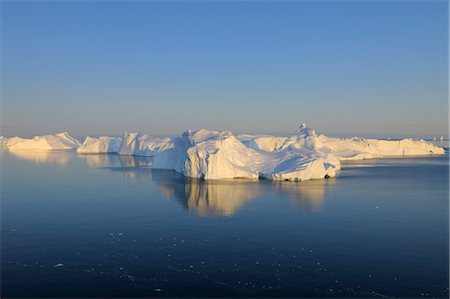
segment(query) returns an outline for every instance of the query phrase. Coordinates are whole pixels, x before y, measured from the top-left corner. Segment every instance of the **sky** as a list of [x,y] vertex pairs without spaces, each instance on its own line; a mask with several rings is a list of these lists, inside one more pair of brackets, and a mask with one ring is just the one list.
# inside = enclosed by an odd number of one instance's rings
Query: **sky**
[[236,133],[259,133],[290,134],[305,122],[321,133],[332,135],[372,137],[432,137],[448,134],[448,42],[448,1],[140,1],[3,1],[1,5],[2,23],[2,78],[1,133],[6,136],[29,136],[67,131],[75,136],[121,135],[125,131],[139,131],[153,135],[176,135],[187,129],[201,129],[231,130]]

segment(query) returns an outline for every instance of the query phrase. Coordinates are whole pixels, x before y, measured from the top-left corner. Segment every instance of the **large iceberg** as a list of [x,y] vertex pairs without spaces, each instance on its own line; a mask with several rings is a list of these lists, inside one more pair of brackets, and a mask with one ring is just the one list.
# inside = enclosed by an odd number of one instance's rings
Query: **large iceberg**
[[313,149],[322,154],[330,154],[340,160],[358,160],[374,158],[407,156],[439,155],[445,153],[444,149],[424,140],[407,139],[397,140],[388,140],[368,139],[355,137],[351,138],[342,138],[330,137],[323,135],[317,135],[315,131],[307,126],[306,124],[302,124],[297,133],[289,137],[265,136],[256,136],[252,139],[247,136],[245,142],[251,147],[267,151],[279,151],[283,149],[291,147],[296,148],[308,148]]
[[135,132],[125,132],[123,136],[121,145],[118,151],[118,154],[123,155],[146,156],[152,156],[160,151],[162,147],[166,146],[170,142],[171,138],[161,138],[153,137]]
[[323,155],[311,148],[286,148],[282,150],[271,152],[255,149],[246,145],[236,138],[231,132],[225,131],[221,132],[204,130],[194,131],[188,130],[179,137],[174,139],[153,156],[152,167],[156,169],[172,169],[188,177],[208,179],[251,178],[253,179],[264,178],[274,180],[289,180],[298,181],[336,176],[336,172],[340,167],[339,161],[330,155]]
[[122,138],[102,136],[97,138],[94,138],[87,136],[81,146],[77,148],[77,153],[117,153],[121,146],[122,142]]
[[324,135],[319,135],[316,140],[316,147],[319,151],[331,153],[339,159],[342,160],[356,160],[387,157],[409,156],[440,155],[445,153],[444,149],[424,140],[405,139],[399,140],[386,140],[368,139],[355,137],[351,138],[340,138],[328,137]]
[[66,132],[62,132],[54,135],[34,136],[36,137],[28,139],[18,137],[14,137],[7,140],[6,145],[10,150],[69,150],[78,148],[80,146],[80,142],[76,139],[72,137]]

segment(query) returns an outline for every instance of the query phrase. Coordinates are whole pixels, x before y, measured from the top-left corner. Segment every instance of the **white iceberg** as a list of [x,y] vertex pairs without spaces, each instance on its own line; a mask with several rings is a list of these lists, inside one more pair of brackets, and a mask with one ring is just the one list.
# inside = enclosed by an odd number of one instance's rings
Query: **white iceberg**
[[81,146],[77,148],[77,153],[117,153],[121,146],[122,142],[122,138],[102,136],[97,138],[87,136]]
[[2,137],[0,143],[13,150],[18,149],[50,150],[65,149],[77,149],[77,153],[116,153],[123,155],[149,157],[151,168],[174,170],[188,177],[207,179],[263,178],[278,181],[282,180],[297,181],[334,177],[341,166],[340,161],[386,157],[436,155],[444,154],[444,149],[424,140],[405,139],[401,140],[384,140],[357,138],[338,138],[319,135],[304,123],[296,133],[288,137],[264,135],[242,135],[234,136],[230,131],[187,130],[181,136],[172,138],[159,138],[132,132],[124,133],[123,138],[103,137],[96,138],[86,137],[82,145],[75,139],[65,132],[54,135],[39,136],[29,139],[15,137],[9,139]]
[[160,151],[162,147],[166,146],[170,142],[170,138],[159,138],[153,137],[146,135],[142,135],[136,132],[125,132],[123,136],[121,145],[118,151],[118,154],[123,155],[146,156],[152,156],[156,153]]
[[264,178],[275,180],[288,180],[299,181],[311,179],[316,179],[335,176],[337,171],[340,167],[339,161],[330,155],[323,155],[311,149],[305,148],[301,149],[293,148],[287,148],[280,151],[269,152],[255,149],[246,145],[236,138],[232,133],[227,131],[222,132],[216,131],[200,130],[198,131],[187,131],[179,137],[172,140],[170,144],[155,153],[152,162],[152,167],[156,169],[172,169],[186,176],[195,178],[212,179],[249,178],[255,179]]
[[228,131],[190,130],[186,131],[179,137],[162,139],[136,133],[125,133],[122,144],[118,153],[122,155],[151,156],[151,168],[174,170],[188,177],[207,179],[227,179],[246,178],[253,179],[264,178],[277,181],[283,180],[294,181],[302,181],[312,179],[319,179],[336,176],[336,172],[341,168],[340,160],[372,158],[394,156],[444,154],[443,149],[423,140],[406,139],[397,141],[355,138],[337,138],[318,135],[304,123],[296,133],[289,137],[284,137],[265,135],[241,135],[237,137]]
[[441,155],[445,153],[444,149],[424,140],[407,139],[397,140],[386,140],[368,139],[355,137],[351,138],[340,138],[328,137],[324,135],[319,135],[316,140],[316,148],[323,153],[331,153],[339,159],[342,160],[356,160],[389,157],[416,156],[437,155]]
[[340,160],[360,160],[364,159],[388,157],[409,156],[440,155],[445,153],[444,149],[424,140],[407,139],[397,140],[388,140],[368,139],[355,137],[351,138],[342,138],[330,137],[323,135],[319,135],[305,124],[299,128],[298,133],[287,138],[272,136],[258,136],[251,140],[245,141],[252,147],[267,151],[278,151],[289,147],[301,149],[306,148],[313,149],[322,154],[330,154]]
[[36,137],[28,139],[17,137],[9,138],[5,145],[11,150],[69,150],[78,148],[80,146],[80,142],[76,139],[72,137],[66,132],[62,132],[54,135],[34,136]]

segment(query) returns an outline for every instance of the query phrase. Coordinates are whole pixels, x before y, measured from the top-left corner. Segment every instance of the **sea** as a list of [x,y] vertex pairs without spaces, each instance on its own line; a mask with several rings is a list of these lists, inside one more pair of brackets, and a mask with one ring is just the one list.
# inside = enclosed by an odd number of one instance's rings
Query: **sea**
[[205,181],[186,178],[172,171],[151,169],[147,158],[104,154],[82,155],[71,152],[8,151],[3,148],[0,152],[1,170],[1,298],[8,298],[126,298],[172,297],[275,298],[447,298],[449,294],[449,156],[378,159],[342,163],[342,169],[335,178],[297,182],[276,182],[261,180],[223,180]]

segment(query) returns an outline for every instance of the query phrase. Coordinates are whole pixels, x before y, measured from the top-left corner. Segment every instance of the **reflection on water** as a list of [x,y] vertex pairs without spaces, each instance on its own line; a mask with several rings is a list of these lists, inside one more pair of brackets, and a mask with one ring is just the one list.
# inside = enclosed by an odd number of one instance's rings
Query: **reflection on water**
[[262,191],[260,187],[257,183],[246,181],[206,181],[198,179],[193,179],[185,178],[180,175],[170,171],[160,171],[154,170],[152,178],[158,185],[162,194],[168,198],[176,198],[189,211],[193,211],[201,216],[231,216],[247,202],[255,198],[260,195]]
[[198,179],[193,179],[185,178],[179,174],[171,171],[153,170],[151,177],[157,184],[161,192],[166,198],[173,199],[178,199],[183,206],[189,211],[193,211],[201,216],[232,216],[248,202],[260,196],[274,194],[289,198],[293,206],[297,211],[305,213],[314,212],[319,212],[322,208],[325,192],[335,183],[335,179],[317,180],[307,181],[299,183],[287,182],[277,182],[263,181],[257,182],[249,180],[218,180],[206,181]]
[[63,151],[49,151],[41,150],[43,151],[27,150],[12,150],[7,152],[17,158],[34,162],[34,163],[39,164],[43,163],[56,164],[64,166],[73,158],[73,152]]
[[162,195],[170,199],[177,199],[188,211],[192,211],[201,216],[232,216],[248,202],[260,196],[275,193],[289,199],[296,210],[300,212],[317,212],[321,210],[325,193],[329,187],[334,184],[335,179],[305,181],[300,183],[245,180],[220,180],[208,181],[186,178],[176,172],[168,170],[151,170],[151,157],[128,156],[111,154],[77,154],[66,151],[29,151],[24,150],[9,152],[15,157],[39,163],[56,163],[60,165],[65,165],[73,158],[84,160],[89,168],[104,168],[122,173],[125,179],[130,180],[139,179],[152,180],[157,184]]
[[78,157],[84,160],[88,166],[93,168],[96,167],[107,167],[114,163],[114,162],[118,160],[118,156],[116,155],[104,154],[78,154]]
[[335,177],[322,180],[315,180],[305,181],[300,183],[290,182],[274,182],[273,184],[276,190],[286,196],[290,198],[292,204],[295,209],[301,212],[319,212],[322,208],[325,194],[331,187],[336,181]]
[[300,183],[241,180],[207,181],[188,179],[172,171],[151,170],[149,158],[109,155],[77,155],[73,152],[27,152],[23,155],[0,151],[2,170],[2,224],[1,297],[10,298],[99,298],[112,297],[145,298],[154,297],[175,298],[179,297],[206,298],[217,296],[236,298],[313,298],[363,298],[372,297],[415,298],[420,297],[447,298],[448,292],[448,156],[346,163],[337,179],[305,181]]
[[124,155],[118,155],[119,159],[122,166],[123,167],[138,167],[142,166],[146,167],[151,166],[151,158],[149,157],[130,156]]
[[149,179],[151,176],[151,169],[150,171],[151,163],[151,157],[142,157],[122,155],[114,155],[118,160],[120,167],[113,167],[117,164],[110,164],[110,169],[122,172],[125,178],[130,180],[135,179]]

